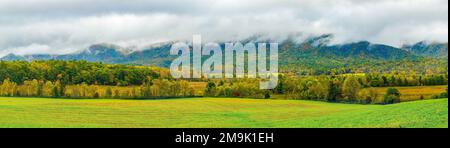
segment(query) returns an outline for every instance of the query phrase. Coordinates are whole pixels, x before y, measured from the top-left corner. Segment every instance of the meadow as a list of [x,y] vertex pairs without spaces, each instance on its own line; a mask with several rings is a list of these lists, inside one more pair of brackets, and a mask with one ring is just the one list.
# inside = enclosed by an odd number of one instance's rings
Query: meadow
[[57,99],[35,98],[0,98],[0,127],[6,128],[27,127],[71,127],[92,128],[96,127],[107,128],[137,128],[141,127],[160,128],[203,128],[207,127],[214,128],[318,128],[409,128],[448,128],[448,99],[441,99],[410,102],[384,106],[380,105],[336,104],[331,103],[296,100],[269,100],[222,98],[200,98],[161,100],[123,100],[101,99]]
[[[445,92],[448,87],[447,85],[441,85],[439,86],[423,86],[403,87],[393,87],[397,89],[398,89],[401,94],[400,98],[402,102],[421,100],[421,98],[426,99],[430,99],[435,96]],[[389,87],[378,87],[374,88],[377,92],[378,93],[378,97],[384,97],[388,88]]]

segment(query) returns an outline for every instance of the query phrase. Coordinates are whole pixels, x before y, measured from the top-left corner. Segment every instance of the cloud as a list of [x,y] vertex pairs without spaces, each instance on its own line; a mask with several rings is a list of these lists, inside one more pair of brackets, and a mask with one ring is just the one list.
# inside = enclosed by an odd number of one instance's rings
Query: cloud
[[1,0],[0,5],[0,56],[11,52],[18,54],[50,53],[54,54],[67,53],[85,48],[92,44],[101,43],[110,43],[139,48],[158,42],[177,40],[190,40],[194,34],[201,34],[205,40],[213,41],[218,40],[231,40],[243,38],[258,34],[265,34],[270,37],[281,37],[294,33],[301,33],[306,36],[330,33],[335,34],[334,43],[350,42],[363,40],[399,46],[405,43],[412,43],[424,40],[448,42],[448,0],[442,0],[326,0],[183,0],[125,0],[24,0],[20,1],[10,0]]
[[14,52],[16,54],[20,55],[29,54],[33,54],[46,53],[50,52],[51,48],[49,46],[45,45],[36,44],[32,44],[28,46],[12,48],[10,50],[12,51],[1,51],[0,54],[6,54],[10,52]]

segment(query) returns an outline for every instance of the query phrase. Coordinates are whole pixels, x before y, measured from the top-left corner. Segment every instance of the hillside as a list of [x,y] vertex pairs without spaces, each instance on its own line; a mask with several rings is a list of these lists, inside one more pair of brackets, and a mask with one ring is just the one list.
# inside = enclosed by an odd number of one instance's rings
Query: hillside
[[423,41],[412,45],[406,45],[402,48],[409,51],[417,55],[425,56],[429,57],[442,58],[448,58],[448,43],[430,43]]
[[[317,74],[329,73],[334,71],[339,73],[356,72],[362,72],[376,70],[381,72],[386,71],[392,71],[392,66],[397,71],[402,71],[410,69],[424,73],[423,67],[438,68],[440,72],[445,72],[448,62],[448,44],[435,43],[429,44],[423,42],[410,46],[405,45],[403,48],[396,48],[391,46],[380,44],[375,44],[365,41],[335,45],[329,43],[333,35],[324,35],[310,38],[300,43],[293,38],[289,38],[280,43],[280,66],[282,71],[293,71],[304,74],[310,73]],[[92,45],[87,49],[76,53],[64,55],[48,55],[44,54],[36,55],[28,55],[22,56],[10,54],[0,59],[8,61],[21,60],[31,61],[36,60],[84,60],[94,62],[99,62],[119,64],[147,65],[165,67],[169,67],[171,62],[177,56],[170,56],[169,51],[171,46],[171,42],[150,46],[140,50],[129,50],[115,45],[105,44]],[[242,43],[263,41],[264,42],[270,42],[270,40],[258,40],[255,36],[242,41]],[[366,68],[371,66],[371,70]]]

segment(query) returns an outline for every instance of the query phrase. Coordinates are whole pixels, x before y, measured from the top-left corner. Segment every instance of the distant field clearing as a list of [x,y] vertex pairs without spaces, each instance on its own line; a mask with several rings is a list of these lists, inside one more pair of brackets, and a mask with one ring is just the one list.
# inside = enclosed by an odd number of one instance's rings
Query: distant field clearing
[[[421,96],[423,96],[425,100],[426,99],[430,99],[432,96],[441,94],[441,93],[445,92],[448,86],[444,85],[446,86],[423,86],[403,87],[395,87],[393,88],[397,88],[401,94],[401,99],[403,102],[410,101],[420,100]],[[381,87],[379,88],[375,88],[377,91],[379,95],[379,97],[383,97],[389,87]]]

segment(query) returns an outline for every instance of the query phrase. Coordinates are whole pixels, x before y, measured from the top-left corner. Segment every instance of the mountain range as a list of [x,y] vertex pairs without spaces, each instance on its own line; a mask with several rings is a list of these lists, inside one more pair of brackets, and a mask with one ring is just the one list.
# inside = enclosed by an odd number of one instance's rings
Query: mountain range
[[[300,65],[300,67],[310,68],[318,65],[324,68],[333,68],[345,66],[353,62],[366,61],[391,61],[408,59],[413,60],[420,58],[448,59],[448,43],[435,43],[421,42],[411,45],[406,45],[400,48],[381,44],[373,44],[367,41],[362,41],[358,42],[334,45],[330,45],[331,35],[323,35],[321,36],[309,38],[304,41],[299,42],[291,38],[285,40],[279,44],[280,66]],[[172,60],[177,57],[169,54],[170,49],[173,42],[169,42],[151,46],[144,49],[135,51],[129,50],[113,44],[99,44],[93,45],[86,49],[76,53],[61,55],[39,54],[21,56],[21,55],[10,54],[0,58],[0,60],[9,61],[24,60],[22,61],[45,60],[84,60],[94,62],[99,62],[115,64],[149,65],[153,66],[169,67]],[[240,42],[244,43],[262,41],[255,38],[249,38]]]

